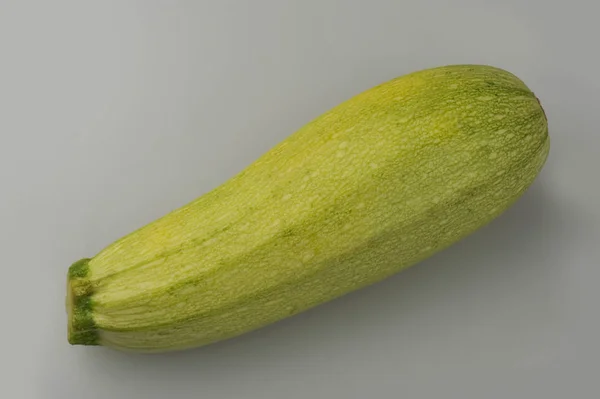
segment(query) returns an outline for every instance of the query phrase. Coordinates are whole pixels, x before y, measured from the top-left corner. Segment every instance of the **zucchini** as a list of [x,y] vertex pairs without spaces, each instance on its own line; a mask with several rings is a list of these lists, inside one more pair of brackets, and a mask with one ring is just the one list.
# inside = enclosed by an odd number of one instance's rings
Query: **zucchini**
[[95,256],[77,261],[69,268],[67,286],[68,341],[75,345],[102,345],[125,351],[160,352],[192,348],[237,336],[303,311],[386,278],[451,245],[496,218],[522,195],[544,166],[549,150],[547,118],[535,94],[518,78],[505,70],[485,65],[451,65],[415,72],[379,85],[348,100],[302,127],[221,186],[107,246]]

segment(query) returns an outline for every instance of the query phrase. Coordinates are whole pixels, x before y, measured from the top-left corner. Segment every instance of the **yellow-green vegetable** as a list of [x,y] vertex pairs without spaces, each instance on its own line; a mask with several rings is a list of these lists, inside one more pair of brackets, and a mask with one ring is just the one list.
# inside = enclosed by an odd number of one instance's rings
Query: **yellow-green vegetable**
[[195,347],[243,334],[388,277],[461,239],[500,215],[529,187],[546,161],[549,149],[547,119],[537,98],[520,79],[502,69],[479,65],[454,65],[416,72],[379,85],[347,101],[307,124],[227,182],[205,195],[109,245],[94,257],[76,262],[68,272],[68,339],[72,344],[101,345],[129,351],[157,352]]

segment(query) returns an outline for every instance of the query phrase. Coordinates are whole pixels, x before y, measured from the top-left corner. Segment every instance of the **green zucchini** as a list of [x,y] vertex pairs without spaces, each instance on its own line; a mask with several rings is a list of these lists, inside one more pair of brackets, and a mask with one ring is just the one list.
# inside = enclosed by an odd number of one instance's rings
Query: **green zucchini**
[[496,218],[520,197],[541,171],[550,150],[546,115],[534,93],[517,77],[503,69],[482,65],[452,65],[415,72],[379,85],[346,101],[302,127],[234,177],[186,205],[112,243],[96,255],[74,263],[69,269],[67,287],[68,341],[72,344],[106,346],[126,351],[159,352],[191,348],[238,336],[374,283],[400,271],[451,245]]

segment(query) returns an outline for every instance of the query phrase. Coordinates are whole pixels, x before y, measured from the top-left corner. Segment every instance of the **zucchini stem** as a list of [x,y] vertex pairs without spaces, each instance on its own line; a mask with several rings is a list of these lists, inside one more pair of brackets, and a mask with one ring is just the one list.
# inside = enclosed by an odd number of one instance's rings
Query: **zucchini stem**
[[92,314],[92,304],[91,295],[93,292],[93,288],[92,284],[87,276],[89,271],[88,266],[89,259],[85,258],[75,262],[69,269],[67,284],[67,289],[66,308],[68,320],[68,342],[73,345],[98,345],[98,332]]

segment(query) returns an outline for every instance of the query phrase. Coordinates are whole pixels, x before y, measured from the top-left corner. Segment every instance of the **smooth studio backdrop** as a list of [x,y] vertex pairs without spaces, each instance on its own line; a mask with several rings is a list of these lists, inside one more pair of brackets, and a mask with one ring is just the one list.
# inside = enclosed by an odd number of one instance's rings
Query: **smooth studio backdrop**
[[[0,346],[0,397],[10,399],[151,399],[482,398],[591,398],[598,394],[600,243],[600,101],[599,4],[589,0],[553,1],[332,0],[174,1],[145,0],[55,1],[0,0]],[[128,355],[101,348],[70,347],[66,341],[65,284],[67,267],[76,259],[92,256],[107,244],[216,187],[307,122],[346,99],[377,84],[415,70],[453,63],[483,63],[505,68],[522,78],[537,93],[548,115],[552,148],[547,164],[535,184],[509,212],[459,244],[386,281],[248,335],[194,351],[154,356]]]

